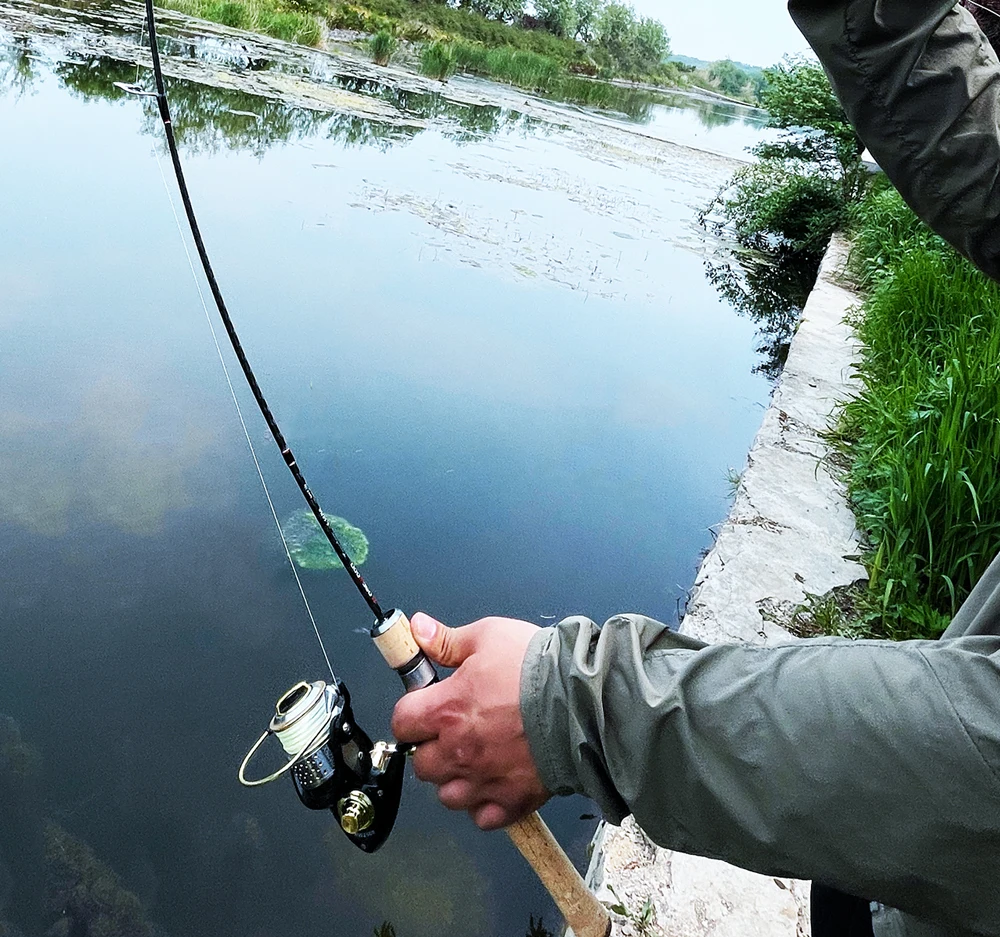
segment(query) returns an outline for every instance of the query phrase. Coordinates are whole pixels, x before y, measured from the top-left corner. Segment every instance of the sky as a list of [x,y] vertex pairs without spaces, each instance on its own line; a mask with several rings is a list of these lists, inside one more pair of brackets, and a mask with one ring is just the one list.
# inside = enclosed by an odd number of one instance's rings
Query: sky
[[624,0],[632,5],[639,15],[654,17],[664,24],[668,33],[672,52],[712,61],[726,57],[752,65],[768,66],[779,61],[785,53],[807,53],[809,48],[788,15],[785,0],[696,0]]

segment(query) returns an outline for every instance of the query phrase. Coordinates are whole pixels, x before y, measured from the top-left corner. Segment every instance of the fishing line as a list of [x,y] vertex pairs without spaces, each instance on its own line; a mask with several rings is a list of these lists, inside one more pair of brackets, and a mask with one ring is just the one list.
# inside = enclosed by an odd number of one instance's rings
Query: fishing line
[[[347,687],[334,678],[334,684],[298,682],[280,698],[267,728],[247,754],[238,770],[239,781],[248,787],[269,783],[283,773],[290,773],[299,801],[309,809],[333,811],[349,841],[368,854],[377,850],[390,834],[399,809],[408,747],[371,740],[355,720]],[[431,685],[439,679],[433,664],[417,643],[406,615],[396,608],[386,614],[335,535],[308,486],[264,398],[234,328],[214,274],[192,206],[172,128],[156,37],[153,0],[144,0],[156,86],[155,94],[137,86],[114,83],[127,92],[142,97],[155,97],[193,241],[232,347],[271,434],[309,507],[337,555],[376,618],[371,634],[376,647],[410,693]],[[583,937],[608,937],[613,926],[609,914],[589,889],[536,812],[514,823],[508,830],[515,845],[536,872],[566,918],[569,929]],[[324,656],[326,652],[283,534],[245,421],[182,230],[181,238],[226,378],[266,497]],[[265,778],[247,779],[245,770],[257,751],[273,733],[291,757],[284,766]],[[157,162],[178,229],[181,225],[158,154]]]
[[968,4],[984,11],[996,17],[1000,18],[1000,14],[992,9],[983,5],[975,0],[964,0],[964,2]]
[[372,591],[361,575],[353,561],[339,541],[308,485],[291,449],[281,431],[260,388],[229,314],[204,243],[190,197],[174,135],[165,88],[157,40],[152,0],[146,0],[146,16],[156,89],[155,95],[137,90],[132,92],[155,96],[169,151],[176,181],[181,197],[192,238],[199,256],[204,274],[235,354],[257,404],[288,468],[320,527],[355,586],[376,618],[377,625],[387,619]]
[[154,146],[154,153],[161,178],[195,286],[201,303],[237,414],[259,479],[287,559],[316,637],[335,684],[338,680],[298,573],[276,511],[246,422],[231,377],[194,265],[159,155]]

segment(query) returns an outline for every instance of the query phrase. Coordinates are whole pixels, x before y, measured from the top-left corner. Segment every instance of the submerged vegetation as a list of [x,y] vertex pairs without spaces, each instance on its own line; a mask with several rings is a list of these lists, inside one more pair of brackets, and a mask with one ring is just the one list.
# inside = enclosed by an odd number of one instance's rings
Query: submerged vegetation
[[942,630],[1000,548],[1000,396],[1000,289],[919,222],[894,189],[879,187],[855,210],[852,273],[868,294],[854,324],[865,347],[860,373],[865,389],[844,408],[837,438],[849,462],[849,494],[868,543],[864,559],[871,578],[865,617],[872,632],[898,638],[935,636]]
[[[301,509],[292,513],[281,525],[292,558],[300,568],[316,570],[342,569],[343,565],[331,546],[315,517],[309,509]],[[357,565],[362,565],[368,557],[369,543],[364,533],[343,518],[323,512],[324,516],[352,561]]]

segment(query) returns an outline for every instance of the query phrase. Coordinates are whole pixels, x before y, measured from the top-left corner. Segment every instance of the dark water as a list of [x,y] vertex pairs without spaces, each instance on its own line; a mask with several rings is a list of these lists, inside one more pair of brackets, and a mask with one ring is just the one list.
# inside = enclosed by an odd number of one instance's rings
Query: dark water
[[[0,775],[0,919],[27,935],[98,933],[112,935],[365,935],[389,919],[400,937],[521,937],[531,914],[557,924],[550,901],[502,834],[481,835],[410,777],[396,834],[375,858],[354,851],[326,815],[305,812],[285,783],[249,792],[236,783],[236,768],[280,693],[299,678],[321,679],[324,670],[241,435],[156,163],[160,143],[153,117],[110,85],[136,72],[106,59],[60,55],[57,43],[17,40],[0,29],[0,715]],[[530,120],[508,109],[440,104],[419,133],[175,81],[172,89],[193,197],[221,280],[257,374],[322,503],[366,531],[372,550],[363,570],[384,604],[429,611],[454,624],[494,612],[545,623],[574,612],[597,618],[630,609],[672,621],[727,503],[726,467],[742,465],[769,388],[754,369],[753,330],[704,280],[705,236],[693,219],[734,166],[711,157],[609,141],[604,128]],[[305,585],[363,726],[382,737],[399,688],[362,633],[369,614],[342,574],[304,572]],[[546,807],[548,821],[581,867],[593,825],[588,802],[576,797]],[[246,412],[280,516],[300,506],[260,419]],[[69,881],[90,897],[61,921]],[[737,124],[749,144],[757,130]]]

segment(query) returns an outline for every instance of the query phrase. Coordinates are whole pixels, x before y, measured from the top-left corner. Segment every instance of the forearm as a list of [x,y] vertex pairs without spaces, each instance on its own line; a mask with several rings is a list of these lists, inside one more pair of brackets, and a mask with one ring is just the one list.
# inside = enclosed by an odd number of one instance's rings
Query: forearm
[[969,13],[954,6],[952,0],[789,0],[790,13],[824,65],[852,124],[901,194],[922,219],[993,278],[1000,279],[1000,70],[995,53]]
[[763,873],[810,878],[923,915],[984,930],[982,914],[1000,918],[997,896],[984,899],[984,880],[1000,845],[1000,825],[993,815],[1000,793],[995,774],[1000,763],[1000,739],[969,713],[1000,713],[996,663],[985,651],[995,650],[997,639],[976,638],[939,644],[819,640],[769,648],[725,644],[698,651],[669,648],[674,639],[651,620],[625,615],[599,629],[586,619],[571,619],[533,640],[522,671],[522,710],[529,741],[544,784],[553,790],[582,792],[594,798],[613,821],[630,811],[656,843],[683,851],[720,858]]

